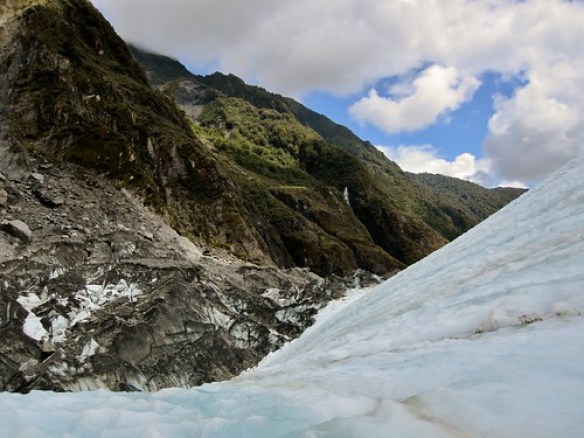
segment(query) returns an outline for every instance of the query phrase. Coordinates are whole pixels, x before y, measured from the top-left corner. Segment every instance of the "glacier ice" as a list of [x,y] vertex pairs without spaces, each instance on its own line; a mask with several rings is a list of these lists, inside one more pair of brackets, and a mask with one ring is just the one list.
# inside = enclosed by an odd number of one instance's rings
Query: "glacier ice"
[[444,248],[363,295],[326,309],[315,325],[296,340],[265,359],[258,367],[229,382],[210,384],[188,390],[164,390],[154,394],[138,393],[126,394],[101,391],[72,394],[36,392],[26,395],[0,394],[0,436],[94,436],[331,437],[441,436],[532,437],[581,436],[584,429],[584,224],[584,160],[572,162],[541,185]]

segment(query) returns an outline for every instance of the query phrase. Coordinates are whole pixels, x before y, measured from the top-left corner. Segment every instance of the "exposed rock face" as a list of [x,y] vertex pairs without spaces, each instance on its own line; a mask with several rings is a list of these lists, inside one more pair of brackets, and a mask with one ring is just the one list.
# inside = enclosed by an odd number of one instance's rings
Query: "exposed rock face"
[[[201,250],[175,232],[160,218],[146,209],[128,192],[103,179],[74,166],[53,166],[45,174],[45,187],[66,200],[58,209],[50,208],[36,196],[34,182],[8,179],[5,183],[11,195],[10,215],[25,218],[35,232],[35,239],[29,243],[8,233],[0,234],[0,390],[24,391],[32,389],[79,390],[106,388],[117,390],[155,390],[166,387],[191,386],[205,382],[227,379],[256,364],[263,356],[299,334],[310,324],[316,311],[332,298],[341,296],[346,287],[356,285],[353,280],[326,280],[306,270],[294,269],[286,271],[244,263],[228,255],[209,248]],[[373,282],[379,279],[362,274],[354,280]]]
[[[68,162],[75,163],[119,181],[162,215],[181,233],[226,247],[254,262],[270,262],[255,231],[242,219],[239,190],[222,165],[194,135],[187,121],[171,101],[149,87],[144,72],[131,56],[125,44],[89,2],[65,0],[35,0],[11,9],[12,14],[2,26],[0,37],[0,118],[6,138],[0,148],[4,149],[3,162],[22,161],[29,157],[41,157],[53,163]],[[60,199],[43,190],[45,169],[37,169],[22,176],[37,184],[39,198],[49,205],[59,206]]]

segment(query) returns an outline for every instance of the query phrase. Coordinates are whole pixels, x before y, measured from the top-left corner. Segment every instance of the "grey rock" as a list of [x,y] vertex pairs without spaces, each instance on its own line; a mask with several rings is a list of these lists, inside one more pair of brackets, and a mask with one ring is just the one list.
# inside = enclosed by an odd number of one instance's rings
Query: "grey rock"
[[25,242],[30,242],[32,239],[32,232],[27,224],[20,220],[14,220],[10,221],[4,221],[0,224],[0,228],[9,234],[20,239]]
[[50,208],[56,208],[61,206],[64,204],[65,200],[63,196],[57,193],[52,192],[48,190],[36,190],[34,193],[37,198],[44,205]]
[[8,199],[8,194],[6,190],[1,188],[0,189],[0,207],[2,207],[6,206]]
[[43,184],[44,180],[44,176],[42,174],[33,172],[30,176],[31,179],[40,184]]

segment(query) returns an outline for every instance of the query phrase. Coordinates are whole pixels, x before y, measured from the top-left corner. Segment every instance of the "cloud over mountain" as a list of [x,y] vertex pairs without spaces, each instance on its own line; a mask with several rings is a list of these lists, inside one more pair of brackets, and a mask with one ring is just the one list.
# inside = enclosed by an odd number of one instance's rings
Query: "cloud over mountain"
[[499,97],[495,99],[495,113],[489,121],[489,134],[484,143],[484,153],[492,159],[493,171],[504,178],[526,181],[538,180],[544,177],[552,170],[560,167],[575,156],[584,153],[584,87],[583,72],[584,62],[580,61],[572,63],[561,63],[532,70],[528,74],[528,84],[517,91],[511,98]]
[[[537,180],[582,150],[584,125],[584,52],[580,49],[584,36],[584,2],[562,0],[444,0],[438,1],[340,0],[298,0],[230,2],[226,0],[174,0],[171,7],[163,0],[92,0],[106,14],[123,37],[152,49],[178,57],[194,68],[227,70],[276,92],[297,96],[318,90],[346,96],[356,96],[352,111],[354,117],[390,132],[411,131],[429,126],[472,97],[484,73],[499,73],[502,79],[522,78],[521,84],[511,95],[497,98],[484,147],[484,158],[493,161],[493,172],[506,179]],[[388,78],[403,82],[405,93],[397,95],[378,86]]]

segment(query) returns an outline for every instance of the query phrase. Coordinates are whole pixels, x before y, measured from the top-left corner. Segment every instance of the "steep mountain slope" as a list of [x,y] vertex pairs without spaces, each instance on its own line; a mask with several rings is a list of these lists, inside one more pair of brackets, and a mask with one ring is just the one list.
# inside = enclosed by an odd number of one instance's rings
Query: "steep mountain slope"
[[[176,61],[133,48],[134,55],[145,67],[152,83],[171,97],[195,123],[194,129],[199,137],[207,137],[207,144],[212,145],[227,167],[232,167],[231,175],[238,179],[251,223],[262,221],[261,233],[274,260],[281,264],[307,265],[321,274],[355,265],[379,273],[380,264],[395,269],[416,261],[444,244],[446,240],[424,222],[400,208],[397,204],[407,199],[403,192],[397,200],[387,197],[387,189],[376,179],[371,167],[343,149],[328,142],[315,131],[300,122],[293,113],[284,109],[282,98],[261,90],[259,102],[254,98],[256,89],[235,78],[234,97],[209,87],[204,78],[192,75]],[[272,98],[273,105],[266,104],[261,97]]]
[[[495,210],[478,209],[474,211],[459,199],[443,192],[436,191],[404,172],[371,144],[360,139],[348,129],[290,99],[269,92],[261,88],[248,85],[235,76],[216,73],[205,77],[192,75],[177,61],[158,55],[151,54],[132,47],[132,53],[145,68],[151,82],[171,95],[188,115],[196,119],[204,106],[217,97],[217,91],[247,101],[258,109],[271,110],[290,116],[302,125],[313,130],[327,143],[334,148],[343,150],[356,160],[346,158],[335,164],[337,171],[334,178],[352,171],[366,175],[367,189],[357,184],[357,189],[360,193],[359,198],[366,198],[367,202],[354,209],[355,213],[371,234],[375,242],[393,256],[407,263],[420,259],[418,254],[427,252],[428,248],[413,248],[411,242],[425,235],[430,236],[429,227],[449,241],[491,215]],[[417,230],[402,242],[398,236],[401,232],[396,229],[396,222],[410,224]],[[190,95],[184,90],[177,92],[177,83],[197,84],[199,96],[204,95],[204,99]],[[480,194],[474,189],[476,202],[485,203],[494,197],[485,190]],[[467,186],[462,181],[457,190],[463,192]],[[350,192],[356,189],[347,183]],[[210,88],[205,94],[203,84]],[[367,191],[378,193],[372,197]],[[436,242],[436,235],[428,239]],[[386,236],[393,236],[389,242]],[[497,202],[501,206],[507,202]],[[347,168],[341,168],[344,162]],[[193,106],[198,109],[193,113]],[[512,194],[518,196],[520,191]]]
[[[337,124],[325,116],[309,109],[294,100],[271,93],[259,87],[247,85],[239,77],[215,73],[205,77],[197,76],[197,80],[230,96],[239,97],[261,108],[271,108],[281,112],[289,112],[302,124],[308,126],[322,136],[328,143],[339,146],[366,165],[367,169],[376,185],[382,190],[385,201],[389,200],[393,208],[408,216],[422,221],[441,234],[444,238],[451,240],[471,228],[520,195],[523,191],[509,191],[503,196],[499,197],[486,190],[478,190],[457,179],[450,179],[449,183],[456,192],[463,193],[468,189],[475,193],[473,200],[479,204],[490,203],[499,207],[484,209],[468,209],[469,202],[451,196],[443,191],[429,190],[426,182],[403,171],[369,142],[359,138],[347,128]],[[182,77],[185,71],[173,71]],[[167,78],[171,77],[170,70],[167,70]],[[151,57],[150,62],[157,61]]]
[[[338,258],[332,262],[340,266],[347,264],[342,259],[347,252],[343,247],[348,247],[364,267],[377,272],[379,268],[370,262],[383,261],[389,266],[399,267],[410,258],[421,257],[429,248],[441,244],[442,239],[422,224],[419,236],[413,234],[411,224],[400,233],[396,230],[387,234],[396,244],[387,244],[381,239],[375,242],[395,258],[385,262],[384,251],[374,245],[370,237],[382,232],[382,228],[392,226],[394,222],[381,220],[379,226],[373,230],[363,225],[360,210],[369,208],[375,200],[381,200],[382,194],[372,182],[365,167],[345,152],[326,143],[313,131],[301,125],[289,115],[266,109],[258,109],[239,99],[218,98],[206,105],[198,119],[202,126],[216,133],[212,141],[219,153],[238,168],[231,174],[240,175],[239,183],[247,197],[248,208],[258,219],[267,218],[270,222],[264,224],[264,231],[268,232],[268,223],[275,227],[272,236],[282,240],[288,252],[296,261],[318,257],[333,251]],[[321,246],[313,249],[313,241],[323,242]],[[379,213],[386,211],[382,204]]]
[[256,236],[242,217],[238,190],[219,163],[194,136],[187,122],[171,101],[149,88],[143,71],[131,56],[126,46],[96,10],[86,1],[49,0],[32,2],[4,25],[1,65],[5,104],[2,108],[2,126],[10,141],[7,147],[23,156],[40,156],[53,162],[71,162],[104,174],[131,188],[151,206],[164,215],[174,228],[183,234],[230,247],[234,251],[246,254],[252,260],[267,261]]
[[297,340],[264,361],[259,367],[229,382],[211,384],[189,390],[174,390],[153,394],[50,394],[37,392],[23,397],[0,393],[0,433],[10,436],[20,433],[51,436],[108,434],[118,436],[153,435],[170,436],[259,437],[323,436],[327,437],[387,436],[388,431],[397,436],[438,437],[484,436],[511,437],[580,437],[584,426],[584,377],[581,366],[584,355],[584,238],[584,160],[567,165],[544,183],[453,242],[334,313],[328,313]]

